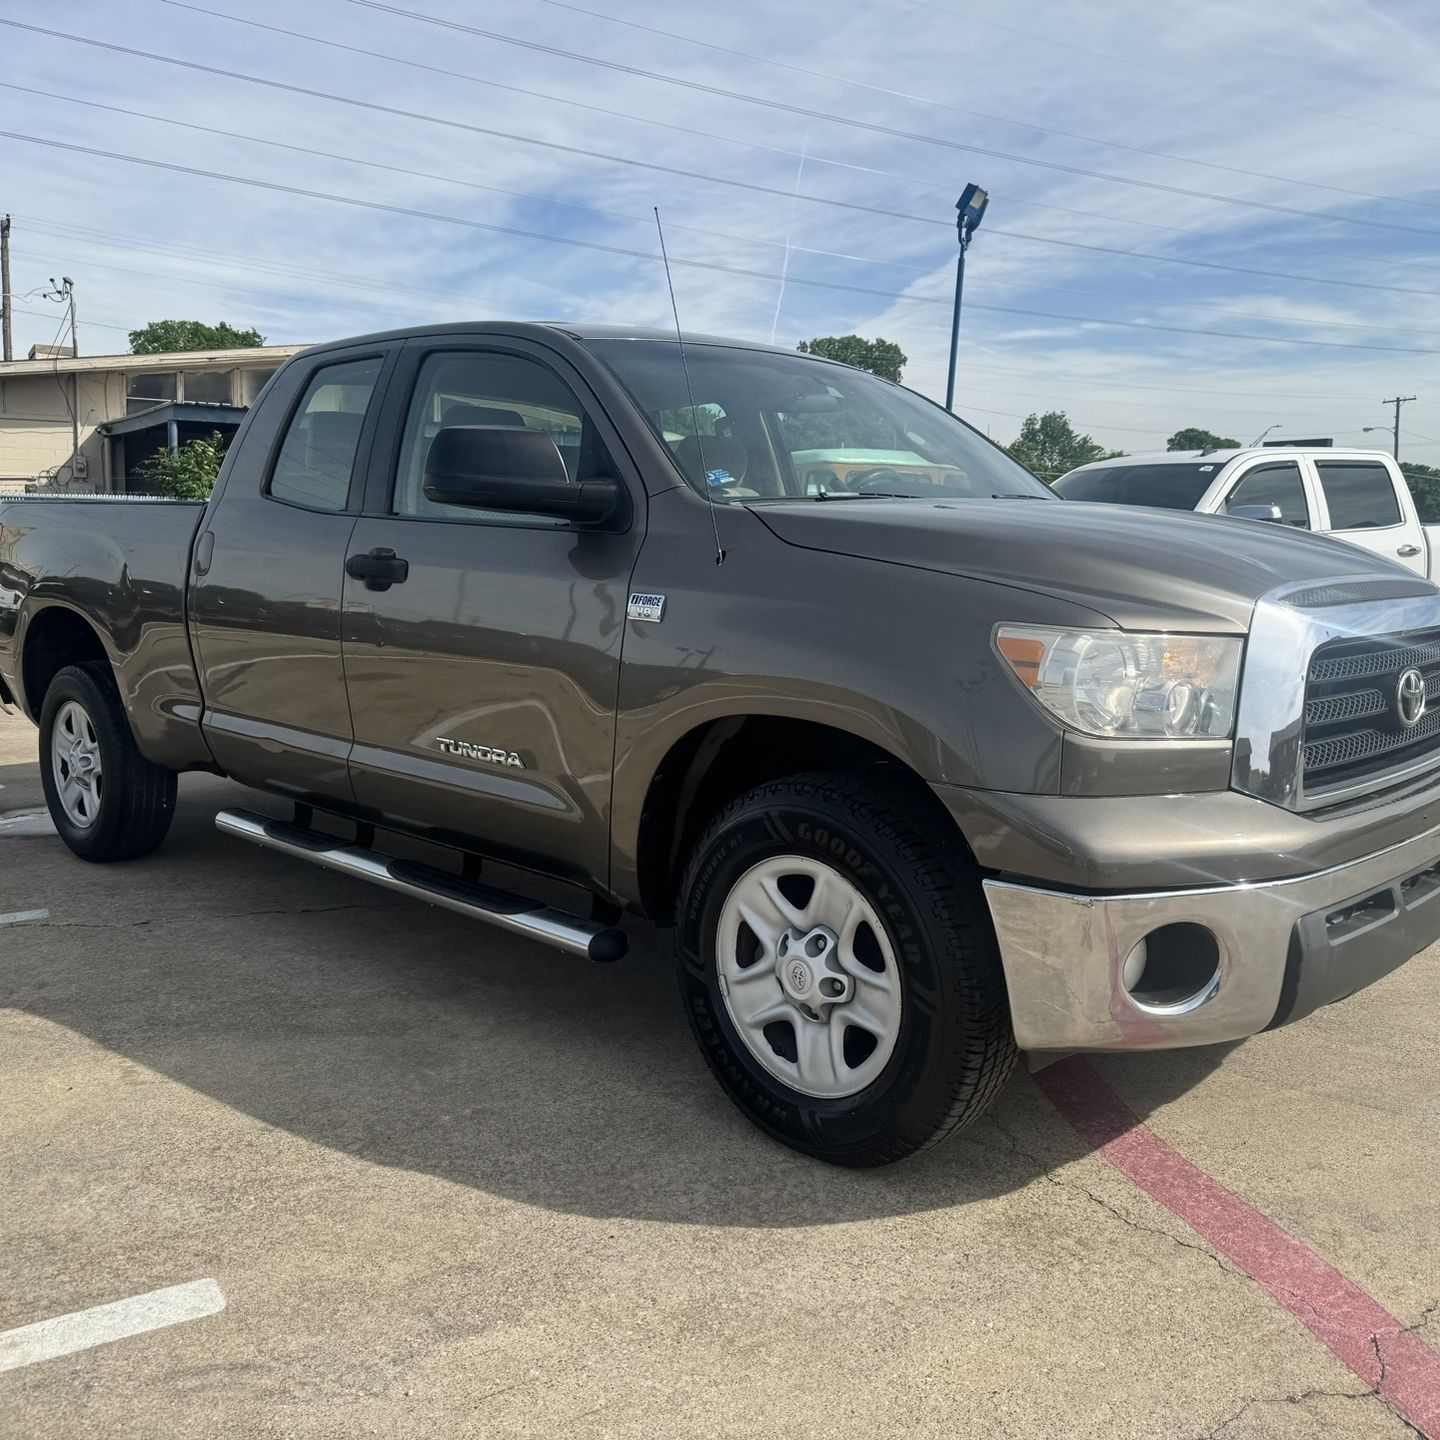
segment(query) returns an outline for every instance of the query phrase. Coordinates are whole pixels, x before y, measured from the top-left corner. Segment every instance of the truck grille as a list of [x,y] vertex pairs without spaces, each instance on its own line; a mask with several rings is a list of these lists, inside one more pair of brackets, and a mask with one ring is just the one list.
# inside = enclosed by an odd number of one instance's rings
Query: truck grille
[[[1308,672],[1302,743],[1304,785],[1312,796],[1373,777],[1378,788],[1390,773],[1440,753],[1440,628],[1394,635],[1332,640],[1318,647],[1312,656]],[[1396,696],[1400,675],[1413,667],[1424,679],[1426,709],[1417,723],[1407,726],[1401,720]]]

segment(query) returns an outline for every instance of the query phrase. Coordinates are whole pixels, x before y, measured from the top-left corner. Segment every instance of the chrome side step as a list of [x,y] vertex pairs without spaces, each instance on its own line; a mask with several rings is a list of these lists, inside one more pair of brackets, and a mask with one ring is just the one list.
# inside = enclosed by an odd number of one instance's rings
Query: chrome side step
[[627,953],[628,939],[621,930],[573,915],[494,888],[472,882],[422,864],[395,858],[289,823],[244,810],[228,809],[217,812],[215,825],[222,832],[320,866],[375,883],[384,888],[488,923],[508,932],[534,939],[581,957],[602,962],[617,961]]

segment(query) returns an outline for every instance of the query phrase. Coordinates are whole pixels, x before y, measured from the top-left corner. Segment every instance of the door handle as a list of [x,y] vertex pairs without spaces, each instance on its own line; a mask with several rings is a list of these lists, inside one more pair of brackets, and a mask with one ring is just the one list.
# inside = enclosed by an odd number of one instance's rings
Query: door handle
[[387,547],[377,547],[366,553],[359,553],[348,557],[345,566],[346,574],[352,578],[362,580],[369,591],[387,591],[392,584],[404,582],[408,577],[409,566],[406,560],[396,557],[394,550]]
[[1420,553],[1420,546],[1408,543],[1397,548],[1396,555],[1403,557],[1412,557]]

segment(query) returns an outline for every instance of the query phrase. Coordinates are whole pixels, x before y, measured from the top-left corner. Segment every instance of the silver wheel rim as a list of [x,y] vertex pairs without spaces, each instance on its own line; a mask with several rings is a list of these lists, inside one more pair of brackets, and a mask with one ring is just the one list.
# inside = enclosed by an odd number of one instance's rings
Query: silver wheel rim
[[98,735],[91,717],[79,702],[69,701],[61,707],[55,719],[50,746],[53,776],[60,805],[68,821],[77,828],[88,829],[96,823],[101,805],[103,781],[101,757]]
[[899,1035],[903,994],[893,948],[873,906],[847,877],[826,863],[805,856],[783,855],[761,861],[740,877],[725,900],[717,929],[718,983],[733,1025],[750,1054],[767,1072],[795,1091],[817,1098],[841,1099],[858,1093],[877,1078],[893,1054]]

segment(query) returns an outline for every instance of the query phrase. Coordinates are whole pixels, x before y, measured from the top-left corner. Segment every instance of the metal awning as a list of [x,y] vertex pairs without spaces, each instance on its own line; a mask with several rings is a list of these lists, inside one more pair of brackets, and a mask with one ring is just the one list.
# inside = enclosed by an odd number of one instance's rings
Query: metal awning
[[121,436],[171,424],[209,425],[230,428],[238,426],[246,413],[246,407],[210,403],[177,401],[159,403],[135,414],[101,424],[97,429],[106,436]]

